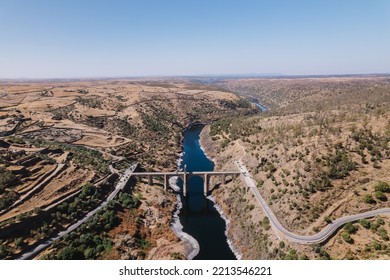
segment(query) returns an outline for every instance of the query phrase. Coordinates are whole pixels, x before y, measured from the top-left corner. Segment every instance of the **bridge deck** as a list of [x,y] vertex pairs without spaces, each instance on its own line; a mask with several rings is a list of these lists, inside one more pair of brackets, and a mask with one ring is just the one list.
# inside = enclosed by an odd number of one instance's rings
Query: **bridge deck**
[[238,171],[196,171],[192,172],[186,171],[188,172],[181,171],[177,171],[179,172],[133,172],[132,175],[137,176],[162,176],[166,175],[171,176],[178,176],[186,174],[187,175],[206,175],[204,174],[211,175],[237,175],[242,173]]

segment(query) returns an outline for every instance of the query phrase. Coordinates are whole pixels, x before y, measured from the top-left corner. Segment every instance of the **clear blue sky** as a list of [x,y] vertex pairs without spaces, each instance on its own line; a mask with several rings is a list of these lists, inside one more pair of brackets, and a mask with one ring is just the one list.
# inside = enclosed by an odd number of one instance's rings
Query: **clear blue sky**
[[160,75],[230,74],[259,73],[310,74],[371,73],[390,73],[390,1],[386,0],[251,0],[230,1],[226,0],[111,0],[76,0],[0,0],[0,78],[37,78]]

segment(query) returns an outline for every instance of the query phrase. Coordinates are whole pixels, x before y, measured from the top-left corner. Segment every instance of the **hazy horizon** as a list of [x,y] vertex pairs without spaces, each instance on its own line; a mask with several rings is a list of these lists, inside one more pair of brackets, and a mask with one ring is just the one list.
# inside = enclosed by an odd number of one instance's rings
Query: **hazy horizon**
[[0,2],[0,36],[2,40],[0,47],[0,79],[64,79],[146,77],[268,75],[273,74],[288,76],[327,75],[382,74],[390,73],[390,2],[385,0],[371,1],[360,0],[354,1],[289,1],[285,0],[271,1],[180,1],[176,0],[158,1],[93,1],[5,0]]
[[351,73],[327,74],[293,74],[289,75],[280,73],[271,74],[273,73],[246,74],[245,73],[241,74],[220,74],[178,75],[143,75],[135,76],[96,76],[54,77],[37,77],[33,78],[27,77],[18,77],[6,78],[0,77],[0,81],[32,81],[49,80],[47,81],[56,80],[102,80],[141,79],[154,79],[197,78],[256,78],[272,79],[273,78],[306,78],[317,77],[321,78],[344,77],[362,77],[377,76],[379,77],[390,76],[390,73],[357,73],[349,74]]

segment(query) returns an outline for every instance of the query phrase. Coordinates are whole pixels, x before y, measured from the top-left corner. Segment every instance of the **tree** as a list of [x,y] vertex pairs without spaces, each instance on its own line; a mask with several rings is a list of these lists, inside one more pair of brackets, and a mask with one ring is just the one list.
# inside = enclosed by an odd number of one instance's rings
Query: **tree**
[[332,221],[329,216],[325,216],[324,219],[324,221],[328,223],[332,223]]
[[268,217],[264,217],[262,221],[262,224],[265,230],[269,230],[270,228],[270,222]]
[[390,193],[390,187],[388,183],[381,181],[379,181],[375,186],[375,191],[380,191],[384,193]]
[[356,227],[350,222],[346,224],[345,223],[344,230],[346,230],[349,234],[353,234],[356,233],[357,229],[357,227]]
[[287,260],[297,260],[298,258],[297,251],[293,249],[291,249],[287,255],[286,255],[284,259]]
[[382,227],[381,226],[378,230],[378,232],[381,237],[384,241],[389,241],[389,237],[387,232],[386,229],[385,229]]
[[370,221],[367,220],[367,219],[364,219],[360,220],[360,223],[364,228],[369,229],[370,229],[371,225]]
[[341,235],[345,242],[346,240],[346,242],[351,244],[353,243],[353,239],[351,237],[349,233],[344,231],[344,232],[341,233]]
[[387,201],[387,198],[385,194],[381,191],[377,190],[376,192],[375,190],[375,194],[376,198],[382,201]]
[[371,204],[375,204],[376,202],[373,197],[369,194],[367,194],[363,197],[363,201],[366,203]]
[[94,248],[88,248],[84,251],[84,255],[85,259],[94,259],[96,255],[96,252]]
[[61,260],[83,260],[84,258],[84,254],[78,250],[78,249],[71,246],[68,246],[64,248],[58,253],[57,258]]

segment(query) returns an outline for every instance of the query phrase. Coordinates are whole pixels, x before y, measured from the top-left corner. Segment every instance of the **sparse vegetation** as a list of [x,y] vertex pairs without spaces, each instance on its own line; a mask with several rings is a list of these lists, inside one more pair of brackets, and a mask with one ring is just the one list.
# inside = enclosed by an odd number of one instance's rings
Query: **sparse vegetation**
[[353,240],[348,232],[342,232],[341,235],[344,241],[351,244],[352,242],[353,244]]

